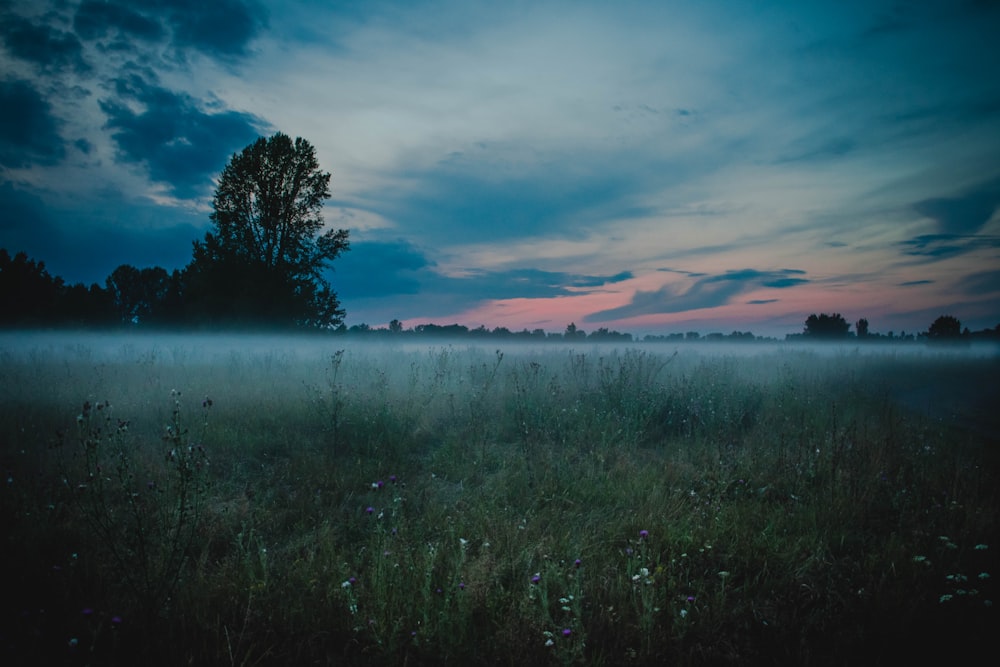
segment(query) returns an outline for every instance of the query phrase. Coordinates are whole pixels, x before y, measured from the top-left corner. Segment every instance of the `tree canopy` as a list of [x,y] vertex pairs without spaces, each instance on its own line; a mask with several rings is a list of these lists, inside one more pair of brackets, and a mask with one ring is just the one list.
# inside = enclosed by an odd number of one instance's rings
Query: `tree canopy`
[[935,319],[928,329],[928,338],[932,341],[941,341],[958,339],[961,335],[962,331],[961,322],[956,317],[949,315],[944,315]]
[[323,229],[322,205],[329,195],[330,173],[321,171],[312,145],[308,141],[278,133],[268,138],[262,137],[233,156],[221,174],[214,197],[211,218],[214,228],[201,242],[195,242],[192,262],[188,268],[188,296],[194,318],[206,322],[281,326],[334,327],[342,322],[344,314],[337,296],[324,276],[328,264],[349,248],[347,229]]
[[819,315],[813,314],[808,317],[805,323],[804,334],[809,337],[816,338],[834,339],[847,338],[850,326],[843,316],[838,313],[828,315],[824,313]]

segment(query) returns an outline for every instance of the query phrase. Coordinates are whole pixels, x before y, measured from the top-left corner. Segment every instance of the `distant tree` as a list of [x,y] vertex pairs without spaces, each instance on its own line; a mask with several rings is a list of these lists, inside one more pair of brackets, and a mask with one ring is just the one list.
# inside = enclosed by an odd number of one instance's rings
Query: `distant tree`
[[200,242],[195,242],[193,259],[187,270],[186,298],[197,320],[281,326],[335,327],[343,321],[344,311],[323,274],[329,263],[349,248],[347,229],[329,229],[323,232],[322,204],[329,196],[330,174],[320,169],[313,146],[304,140],[278,133],[269,138],[262,137],[232,157],[222,173],[214,196],[211,220],[215,228]]
[[959,320],[951,315],[945,315],[937,318],[930,326],[927,333],[928,339],[932,341],[942,341],[958,339],[961,335],[962,328]]
[[565,330],[564,337],[567,340],[583,340],[586,336],[586,332],[577,328],[576,323],[570,323]]
[[840,313],[835,313],[831,315],[823,314],[818,315],[813,314],[808,317],[805,323],[805,327],[803,333],[807,338],[822,339],[842,339],[848,336],[850,325]]
[[867,319],[862,318],[857,321],[855,325],[856,333],[858,338],[866,338],[869,334],[869,324]]
[[403,326],[401,322],[397,319],[393,319],[389,324],[389,332],[397,334],[403,332]]

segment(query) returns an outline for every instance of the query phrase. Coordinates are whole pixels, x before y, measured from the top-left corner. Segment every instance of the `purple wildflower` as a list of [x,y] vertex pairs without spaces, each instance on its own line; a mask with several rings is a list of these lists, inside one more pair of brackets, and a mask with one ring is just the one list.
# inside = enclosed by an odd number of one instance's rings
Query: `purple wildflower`
[[639,531],[639,535],[640,539],[645,539],[649,537],[649,531],[644,529]]
[[541,577],[539,576],[541,575],[536,573],[536,574],[531,577],[531,583],[535,585],[539,584]]
[[570,628],[567,628],[563,629],[562,634],[565,637],[569,637],[572,633],[571,629]]
[[371,514],[374,512],[374,507],[370,506],[368,506],[365,511],[366,513],[370,515]]

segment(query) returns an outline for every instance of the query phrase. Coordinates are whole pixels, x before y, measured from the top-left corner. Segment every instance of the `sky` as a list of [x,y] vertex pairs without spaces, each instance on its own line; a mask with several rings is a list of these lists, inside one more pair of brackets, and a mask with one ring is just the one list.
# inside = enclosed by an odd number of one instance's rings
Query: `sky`
[[346,324],[430,323],[560,332],[571,322],[586,331],[605,328],[641,335],[691,331],[775,335],[798,332],[810,313],[841,313],[850,323],[866,317],[872,332],[924,331],[938,315],[952,314],[973,330],[1000,325],[1000,3],[995,0],[553,2],[244,0],[0,0],[0,247],[25,252],[68,282],[101,283],[120,264],[183,268],[207,230],[215,181],[230,157],[257,138],[279,132],[309,140],[332,179],[324,222],[350,231],[351,250],[334,263],[330,279],[347,312]]

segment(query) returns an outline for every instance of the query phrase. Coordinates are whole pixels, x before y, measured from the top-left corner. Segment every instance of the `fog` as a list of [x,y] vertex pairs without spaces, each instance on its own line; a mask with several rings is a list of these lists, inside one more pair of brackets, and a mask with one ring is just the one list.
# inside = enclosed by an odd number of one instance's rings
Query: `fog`
[[139,361],[162,364],[207,364],[228,363],[234,360],[268,357],[275,361],[306,363],[313,361],[326,362],[338,349],[374,357],[383,352],[410,353],[446,348],[528,354],[570,352],[599,355],[632,349],[661,354],[701,357],[754,357],[762,355],[782,355],[831,357],[841,355],[912,357],[932,359],[963,358],[1000,359],[1000,343],[975,343],[963,346],[931,345],[920,342],[890,343],[862,343],[857,340],[839,343],[773,342],[750,342],[736,343],[703,341],[606,343],[556,340],[544,342],[508,341],[500,339],[439,338],[414,336],[365,338],[353,335],[196,333],[17,331],[0,333],[0,352],[3,361],[58,361],[109,363]]

